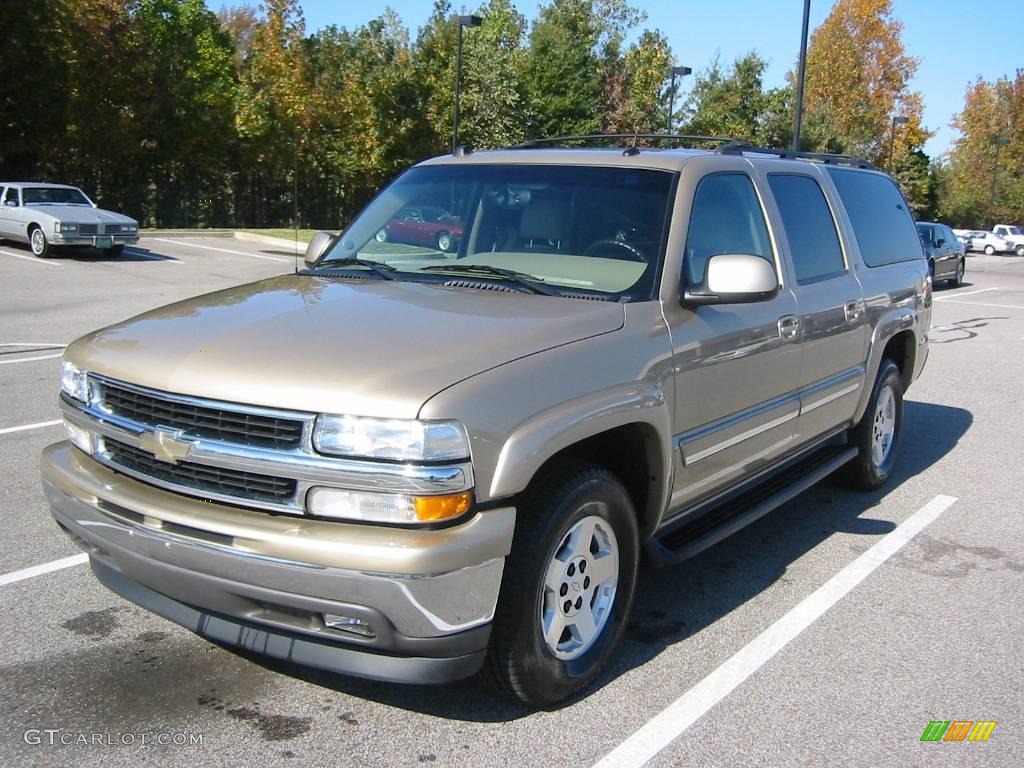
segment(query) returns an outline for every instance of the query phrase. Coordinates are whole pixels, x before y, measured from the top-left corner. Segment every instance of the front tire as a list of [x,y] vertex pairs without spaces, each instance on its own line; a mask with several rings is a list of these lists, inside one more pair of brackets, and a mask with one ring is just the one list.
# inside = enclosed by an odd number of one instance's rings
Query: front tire
[[388,238],[388,232],[386,228],[381,228],[375,235],[376,242],[381,243],[387,242]]
[[862,490],[872,490],[881,486],[888,480],[894,465],[902,429],[904,384],[901,373],[895,363],[886,358],[880,367],[869,403],[859,423],[850,433],[850,444],[858,447],[858,455],[846,465],[846,478],[853,487]]
[[119,244],[104,250],[105,255],[109,256],[114,258],[119,257],[123,254],[124,250],[124,244]]
[[994,255],[995,251],[994,247],[991,245],[986,245],[984,248],[984,253],[989,256]]
[[962,287],[965,274],[965,258],[959,258],[957,262],[956,272],[950,282],[953,287]]
[[37,257],[42,258],[46,258],[52,255],[53,249],[41,227],[35,226],[30,230],[29,237],[30,247],[33,254]]
[[557,704],[588,686],[601,672],[616,647],[627,622],[635,591],[639,553],[637,519],[630,497],[620,482],[603,467],[574,461],[563,465],[530,487],[519,506],[512,549],[507,561],[483,675],[493,686],[531,706],[542,707]]
[[452,249],[453,241],[452,235],[446,232],[441,232],[436,239],[436,245],[438,250],[445,253],[449,252]]
[[1017,256],[1024,256],[1024,244],[1020,244],[1022,245],[1017,245],[1015,249],[1015,252]]

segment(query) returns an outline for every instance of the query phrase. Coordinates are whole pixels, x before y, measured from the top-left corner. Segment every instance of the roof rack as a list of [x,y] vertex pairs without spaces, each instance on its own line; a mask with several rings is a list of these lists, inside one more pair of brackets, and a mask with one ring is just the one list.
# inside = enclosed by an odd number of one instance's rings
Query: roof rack
[[587,142],[593,143],[627,139],[629,143],[627,148],[631,150],[637,149],[638,140],[676,143],[680,142],[728,144],[740,141],[732,137],[676,134],[644,133],[598,133],[596,134],[570,135],[533,139],[511,147],[511,149],[526,149],[549,145],[561,145],[570,143]]
[[731,155],[741,155],[747,152],[777,156],[781,159],[805,159],[831,165],[843,165],[866,169],[878,170],[871,162],[863,158],[837,154],[809,152],[785,149],[760,147],[742,140],[732,140],[717,148],[717,153]]

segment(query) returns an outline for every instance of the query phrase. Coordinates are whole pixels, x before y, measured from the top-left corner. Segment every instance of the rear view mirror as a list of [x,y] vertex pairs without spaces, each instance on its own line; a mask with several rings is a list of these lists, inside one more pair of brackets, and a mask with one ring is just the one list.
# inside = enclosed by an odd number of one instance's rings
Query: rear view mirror
[[751,303],[771,299],[778,293],[779,285],[773,264],[764,258],[750,254],[717,254],[708,259],[704,280],[698,285],[684,288],[680,302],[685,306],[694,306],[714,304]]
[[336,236],[328,232],[321,232],[317,233],[311,240],[306,249],[304,257],[304,263],[307,268],[312,268],[336,241]]

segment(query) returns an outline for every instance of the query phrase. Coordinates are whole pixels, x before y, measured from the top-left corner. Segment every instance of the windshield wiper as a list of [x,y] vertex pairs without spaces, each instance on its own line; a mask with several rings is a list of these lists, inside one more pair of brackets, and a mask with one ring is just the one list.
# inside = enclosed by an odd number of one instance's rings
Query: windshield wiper
[[302,274],[317,274],[323,272],[328,272],[337,267],[361,266],[367,268],[383,279],[390,280],[396,279],[392,273],[397,272],[396,268],[390,265],[380,262],[358,258],[351,257],[340,259],[332,259],[325,261],[313,268],[303,271]]
[[542,284],[543,280],[535,276],[513,270],[484,265],[453,264],[455,265],[434,265],[421,268],[420,272],[449,272],[503,278],[525,288],[533,293],[551,296],[559,295],[557,290]]

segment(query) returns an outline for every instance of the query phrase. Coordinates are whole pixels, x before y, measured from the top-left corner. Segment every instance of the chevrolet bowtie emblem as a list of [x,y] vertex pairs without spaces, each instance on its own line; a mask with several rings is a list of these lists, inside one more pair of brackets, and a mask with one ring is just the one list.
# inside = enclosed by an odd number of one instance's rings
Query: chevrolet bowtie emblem
[[182,431],[158,427],[152,432],[143,434],[139,440],[140,448],[153,454],[155,458],[163,462],[174,464],[187,457],[194,443],[193,441],[180,439]]

